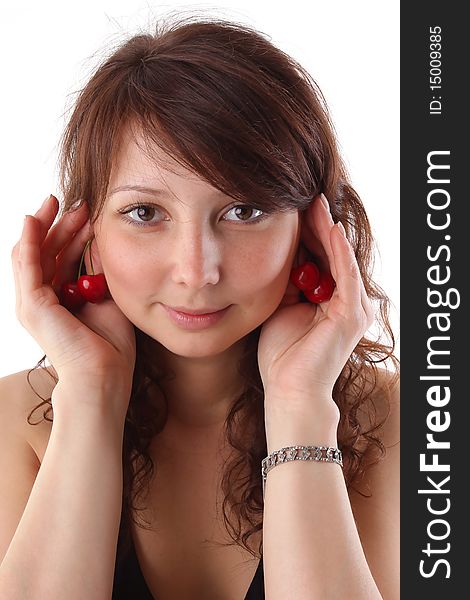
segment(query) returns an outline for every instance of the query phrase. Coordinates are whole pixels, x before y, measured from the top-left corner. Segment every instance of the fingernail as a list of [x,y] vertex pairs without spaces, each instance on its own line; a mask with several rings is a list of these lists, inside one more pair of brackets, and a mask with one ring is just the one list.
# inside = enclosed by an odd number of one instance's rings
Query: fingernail
[[343,225],[341,222],[337,222],[338,228],[344,237],[347,239],[347,238],[344,226]]
[[330,209],[329,204],[324,194],[322,192],[320,195],[320,198],[323,204],[327,210],[329,213],[330,211]]
[[83,205],[83,200],[81,199],[79,199],[70,207],[69,212],[72,212],[76,210],[81,207],[82,203]]
[[52,194],[49,194],[45,200],[43,202],[41,206],[41,208],[44,207],[51,198]]
[[327,212],[327,217],[330,223],[330,224],[334,224],[334,221],[332,216],[330,207],[328,202],[324,194],[322,193],[320,196],[321,201],[325,208]]

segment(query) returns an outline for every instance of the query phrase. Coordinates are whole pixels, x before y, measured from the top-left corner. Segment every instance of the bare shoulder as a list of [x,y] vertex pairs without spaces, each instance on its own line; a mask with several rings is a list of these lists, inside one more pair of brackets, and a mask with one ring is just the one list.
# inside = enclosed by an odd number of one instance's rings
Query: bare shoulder
[[397,373],[380,369],[375,377],[371,377],[366,384],[370,386],[370,396],[364,407],[360,417],[362,426],[367,429],[375,422],[381,424],[373,433],[383,444],[385,452],[384,458],[366,468],[360,483],[348,492],[358,531],[367,559],[383,597],[388,598],[398,598],[399,566],[399,551],[400,477],[400,421],[399,378]]
[[[363,373],[361,384],[366,394],[366,399],[357,411],[357,417],[363,432],[371,432],[372,436],[380,441],[383,446],[384,454],[383,458],[365,467],[364,475],[361,481],[355,484],[355,488],[369,495],[374,492],[378,495],[378,488],[384,486],[392,475],[397,481],[399,469],[400,415],[400,395],[399,374],[391,371],[380,368],[374,371],[370,368]],[[354,498],[360,502],[360,494]]]
[[[24,438],[33,449],[41,462],[48,442],[52,423],[42,417],[50,405],[44,404],[38,409],[34,410],[43,400],[50,398],[56,382],[47,368],[34,368],[14,373],[0,378],[0,432],[2,427],[14,428],[17,434]],[[51,418],[50,411],[47,418]]]

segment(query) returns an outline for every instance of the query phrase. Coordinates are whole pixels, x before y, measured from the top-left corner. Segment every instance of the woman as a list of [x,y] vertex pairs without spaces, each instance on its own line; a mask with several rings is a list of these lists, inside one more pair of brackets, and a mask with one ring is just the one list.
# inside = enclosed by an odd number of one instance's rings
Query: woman
[[[388,316],[389,298],[371,279],[372,235],[364,207],[348,180],[321,92],[301,66],[247,26],[216,20],[168,22],[153,34],[130,38],[101,64],[79,95],[64,134],[61,150],[62,215],[53,226],[60,203],[51,195],[34,216],[28,216],[12,256],[17,296],[17,316],[47,353],[25,382],[25,372],[1,379],[2,422],[14,423],[2,433],[2,522],[0,592],[10,597],[125,598],[398,598],[398,463],[397,362]],[[333,286],[320,298],[301,286],[307,264]],[[87,303],[77,290],[76,280],[83,278],[83,261],[91,291],[106,280],[107,295]],[[375,319],[392,341],[389,346],[364,336]],[[47,403],[43,419],[32,428],[31,413]],[[396,371],[379,369],[376,363],[392,360]],[[316,446],[308,456],[294,446]],[[289,460],[283,461],[282,448],[290,448]]]

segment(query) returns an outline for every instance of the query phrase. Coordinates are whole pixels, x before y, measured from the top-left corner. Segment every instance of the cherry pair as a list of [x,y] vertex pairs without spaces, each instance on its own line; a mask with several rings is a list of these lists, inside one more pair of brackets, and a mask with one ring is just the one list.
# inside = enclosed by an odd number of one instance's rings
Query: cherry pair
[[[65,282],[61,287],[59,298],[61,304],[69,310],[79,310],[86,302],[99,303],[103,301],[107,290],[107,286],[104,274],[102,273],[95,274],[91,254],[90,239],[86,244],[82,255],[78,272],[78,277],[76,282]],[[92,273],[91,275],[81,275],[82,266],[87,248],[88,248]]]
[[316,264],[309,260],[301,265],[292,269],[290,276],[290,280],[297,288],[301,290],[309,301],[318,304],[330,299],[333,293],[335,286],[335,281],[329,272],[325,271],[320,271]]

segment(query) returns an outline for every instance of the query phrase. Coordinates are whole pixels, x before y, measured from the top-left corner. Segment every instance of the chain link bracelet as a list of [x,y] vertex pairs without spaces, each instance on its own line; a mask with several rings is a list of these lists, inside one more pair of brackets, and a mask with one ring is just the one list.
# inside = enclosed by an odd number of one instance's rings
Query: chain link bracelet
[[262,460],[261,467],[263,490],[263,499],[265,494],[265,485],[268,472],[276,466],[284,462],[296,460],[311,460],[321,462],[333,462],[338,464],[343,468],[342,451],[337,448],[326,446],[307,446],[298,445],[294,446],[284,447],[279,450],[273,452],[268,456]]

